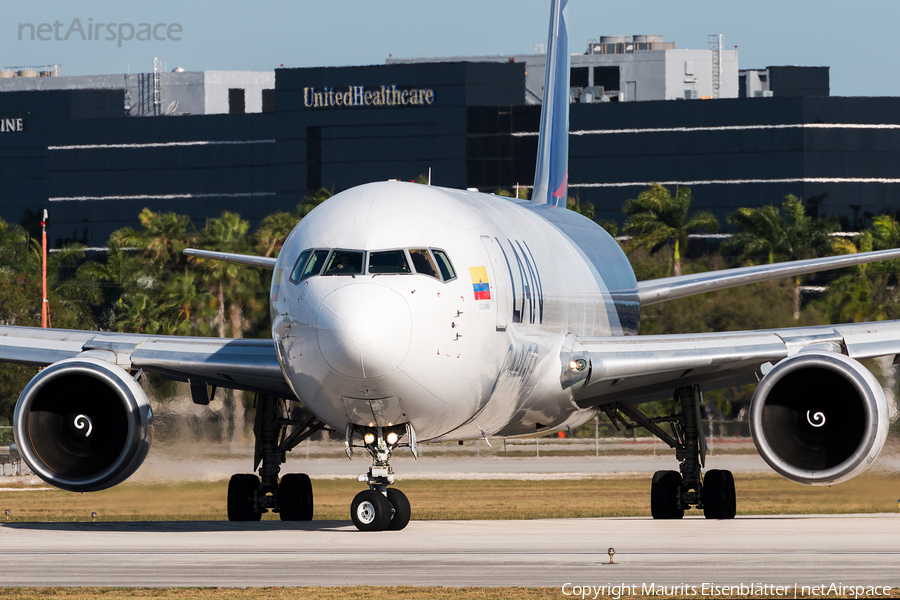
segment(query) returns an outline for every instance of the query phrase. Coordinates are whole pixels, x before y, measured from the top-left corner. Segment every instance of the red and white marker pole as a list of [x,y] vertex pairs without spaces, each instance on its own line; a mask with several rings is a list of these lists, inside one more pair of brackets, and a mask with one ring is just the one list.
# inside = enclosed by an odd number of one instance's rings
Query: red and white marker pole
[[49,305],[47,295],[47,245],[46,222],[48,218],[48,212],[44,208],[43,217],[41,224],[42,228],[42,299],[41,322],[41,327],[46,328],[50,327],[49,310]]

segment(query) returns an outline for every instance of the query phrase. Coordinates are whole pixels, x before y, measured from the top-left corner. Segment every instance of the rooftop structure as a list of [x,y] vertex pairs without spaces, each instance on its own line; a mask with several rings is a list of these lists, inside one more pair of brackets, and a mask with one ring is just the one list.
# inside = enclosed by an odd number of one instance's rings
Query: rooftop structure
[[748,69],[739,71],[739,97],[755,98],[776,96],[783,97],[830,96],[830,78],[829,67],[771,66],[765,69]]
[[[602,36],[599,42],[589,41],[586,53],[570,55],[571,102],[583,103],[697,99],[706,98],[738,98],[738,50],[724,50],[721,35],[710,36],[707,49],[675,49],[675,42],[665,42],[662,35],[637,35],[632,36]],[[537,44],[534,54],[526,54],[432,58],[388,58],[387,64],[406,64],[444,62],[518,62],[526,65],[525,104],[540,104],[543,90],[546,57]]]
[[0,71],[0,92],[48,90],[125,90],[124,110],[131,116],[232,114],[274,112],[275,71],[187,71],[179,67],[168,73],[163,61],[155,60],[153,72],[140,73],[73,76],[62,76],[59,65],[52,65],[56,69],[39,70],[35,68],[6,68]]

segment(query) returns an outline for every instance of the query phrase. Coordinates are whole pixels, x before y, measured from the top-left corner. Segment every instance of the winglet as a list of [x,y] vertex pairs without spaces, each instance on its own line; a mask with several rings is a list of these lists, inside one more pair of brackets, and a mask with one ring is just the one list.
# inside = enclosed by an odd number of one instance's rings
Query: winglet
[[569,60],[566,16],[568,0],[551,0],[551,14],[542,105],[541,122],[532,202],[565,207],[567,197],[569,109]]

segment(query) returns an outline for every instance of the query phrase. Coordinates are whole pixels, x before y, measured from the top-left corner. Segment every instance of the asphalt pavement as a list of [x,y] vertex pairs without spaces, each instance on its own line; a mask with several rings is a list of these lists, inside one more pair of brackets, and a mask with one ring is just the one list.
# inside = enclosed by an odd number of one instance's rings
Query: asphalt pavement
[[[402,532],[362,533],[343,521],[231,523],[225,522],[110,523],[0,523],[3,552],[0,586],[241,586],[368,585],[537,586],[558,587],[620,585],[640,586],[764,585],[797,586],[830,584],[899,587],[900,514],[770,517],[741,517],[727,522],[696,517],[675,521],[657,521],[647,518],[565,519],[522,521],[414,521]],[[612,566],[606,549],[615,548]]]

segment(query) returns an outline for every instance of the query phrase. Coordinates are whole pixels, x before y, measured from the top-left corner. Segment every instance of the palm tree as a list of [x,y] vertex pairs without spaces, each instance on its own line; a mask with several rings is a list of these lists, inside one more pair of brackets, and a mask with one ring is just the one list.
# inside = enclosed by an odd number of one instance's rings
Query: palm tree
[[[215,313],[213,324],[219,337],[226,337],[229,324],[231,328],[231,338],[241,338],[249,330],[254,321],[264,314],[266,293],[262,286],[258,269],[219,261],[196,258],[191,260],[204,267],[201,277],[208,287]],[[248,237],[249,222],[240,218],[238,214],[225,211],[220,217],[208,220],[198,239],[201,248],[247,254],[251,243]],[[237,444],[243,441],[245,408],[242,393],[231,390],[232,441]]]
[[131,251],[122,246],[117,236],[120,232],[114,232],[108,241],[105,261],[88,260],[77,269],[76,280],[80,285],[88,305],[93,308],[94,318],[101,328],[116,330],[116,321],[124,306],[124,298],[136,285],[136,281],[147,269],[141,256],[135,251]]
[[154,213],[145,207],[138,217],[144,229],[138,230],[127,228],[113,233],[121,247],[135,247],[140,249],[153,267],[167,271],[182,269],[188,264],[182,251],[196,240],[196,233],[191,231],[192,225],[188,216],[174,213]]
[[[740,208],[728,217],[728,222],[738,227],[739,231],[722,245],[724,251],[736,254],[739,263],[762,262],[773,264],[777,260],[795,260],[813,257],[831,250],[832,242],[829,234],[837,229],[837,223],[830,219],[815,219],[806,214],[806,209],[800,197],[790,194],[785,197],[781,209],[770,205],[758,208]],[[796,321],[800,316],[800,289],[801,277],[793,278],[793,316]]]
[[[900,272],[900,260],[891,260],[869,265],[860,265],[852,268],[853,272],[841,277],[830,284],[824,298],[827,314],[832,323],[874,321],[899,317],[900,290],[897,285]],[[884,215],[872,218],[872,227],[862,232],[853,239],[838,239],[833,242],[834,251],[840,254],[847,254],[900,247],[900,224],[891,216]]]
[[691,232],[699,230],[717,231],[719,226],[718,221],[710,212],[701,211],[688,218],[688,211],[691,201],[691,190],[685,187],[677,188],[674,198],[667,188],[655,182],[650,188],[641,192],[636,199],[627,200],[622,209],[628,216],[623,227],[624,232],[634,236],[630,244],[635,248],[648,248],[652,254],[657,252],[671,241],[673,242],[673,272],[675,276],[681,275],[681,259],[687,248],[688,236]]
[[333,190],[328,190],[322,187],[311,196],[306,196],[297,207],[297,216],[301,219],[311,212],[315,208],[333,196]]
[[183,253],[184,248],[195,244],[196,234],[189,231],[190,223],[189,216],[172,213],[156,213],[144,208],[139,217],[142,229],[125,228],[114,232],[108,241],[106,262],[89,261],[79,268],[77,281],[95,296],[94,305],[95,315],[102,326],[115,330],[148,333],[192,333],[191,310],[187,308],[202,297],[193,286],[182,285],[185,278],[193,282],[193,276],[188,273],[190,267]]
[[281,248],[288,236],[300,221],[300,217],[290,213],[284,212],[278,212],[268,215],[263,219],[254,235],[258,251],[265,257],[277,256],[280,252]]
[[594,220],[595,213],[593,204],[589,202],[582,204],[578,195],[574,197],[568,197],[566,205],[567,209],[571,210],[588,218]]

